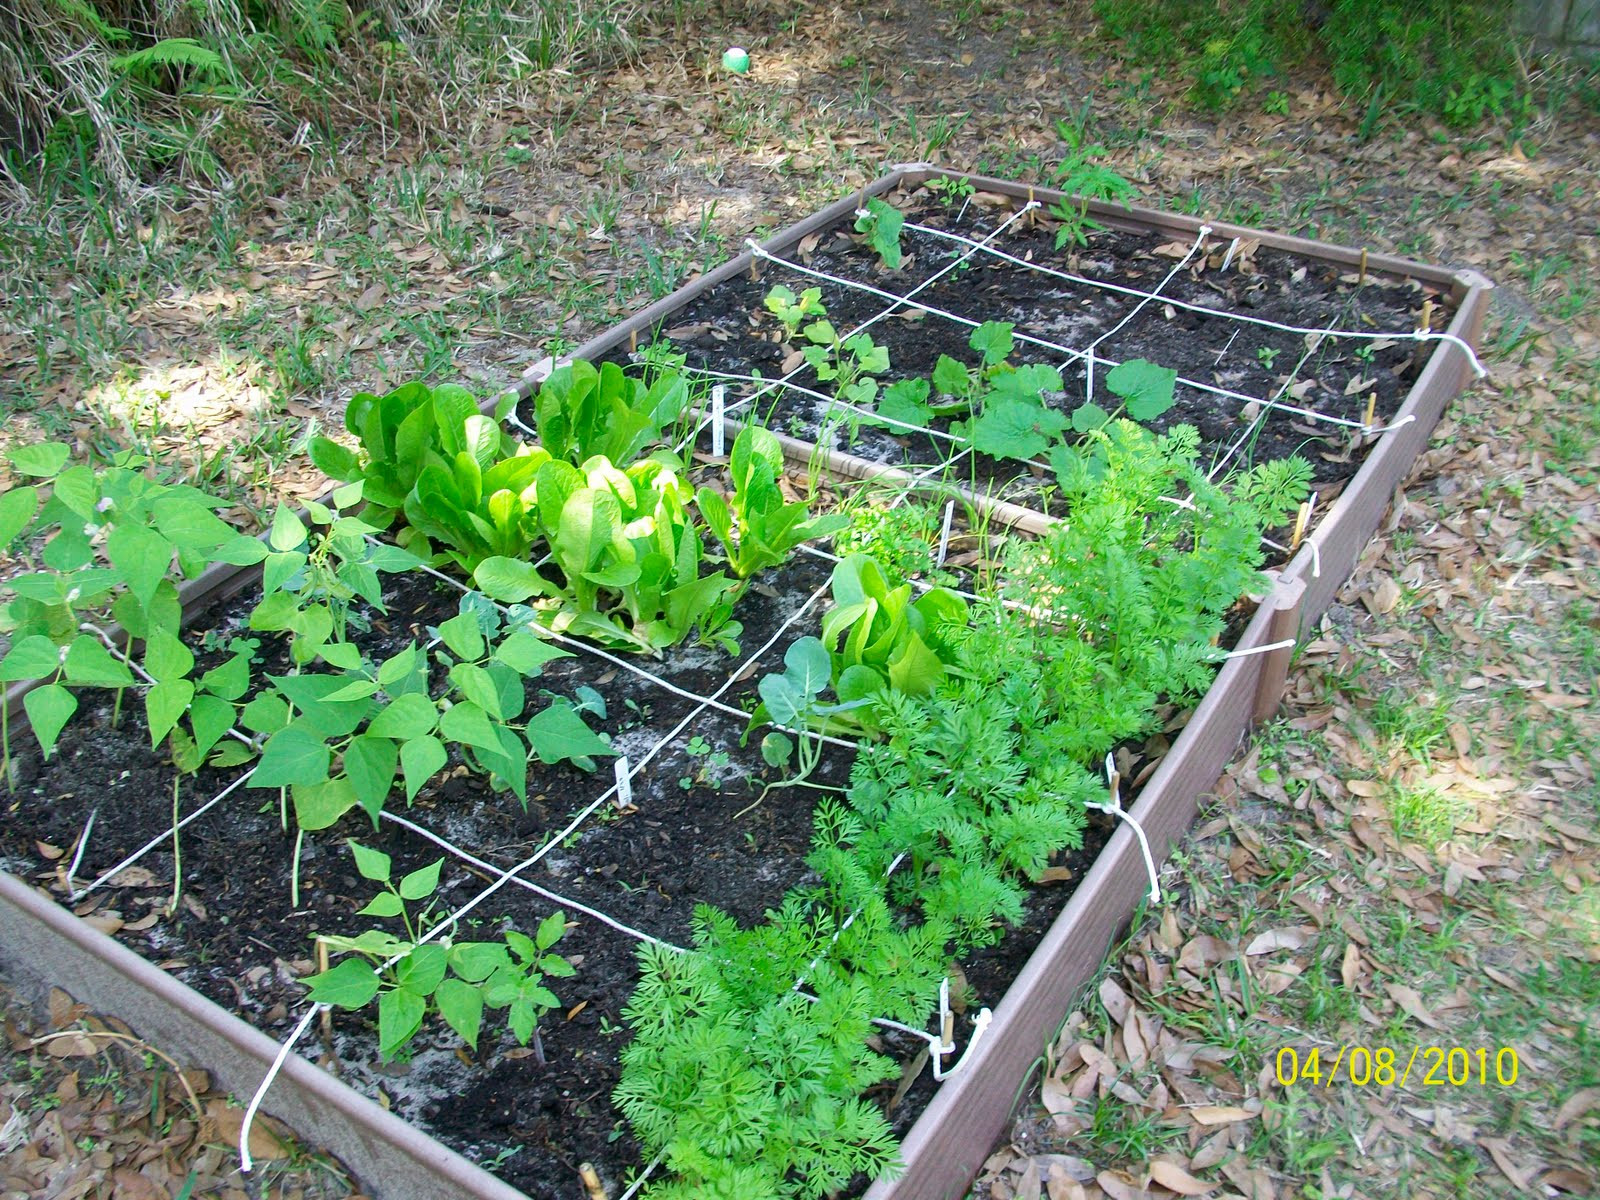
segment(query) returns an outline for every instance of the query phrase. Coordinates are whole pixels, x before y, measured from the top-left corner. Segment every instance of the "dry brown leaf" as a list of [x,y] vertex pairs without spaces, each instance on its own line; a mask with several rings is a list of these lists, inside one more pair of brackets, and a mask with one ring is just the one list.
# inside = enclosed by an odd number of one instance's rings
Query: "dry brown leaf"
[[1207,1183],[1196,1178],[1178,1164],[1167,1160],[1158,1158],[1150,1163],[1149,1169],[1152,1180],[1171,1191],[1186,1196],[1204,1195],[1215,1190],[1220,1185],[1216,1183]]
[[1341,980],[1346,990],[1354,990],[1360,977],[1361,965],[1361,956],[1354,942],[1349,942],[1346,946],[1341,962]]
[[1252,1119],[1260,1114],[1237,1106],[1200,1105],[1186,1110],[1194,1121],[1201,1126],[1210,1127],[1231,1124]]
[[1256,936],[1248,945],[1245,951],[1246,955],[1253,956],[1267,954],[1284,949],[1298,949],[1306,944],[1310,936],[1303,930],[1293,927],[1283,927],[1270,930]]
[[1130,1002],[1127,995],[1114,980],[1108,977],[1101,982],[1099,989],[1099,997],[1108,1014],[1119,1025],[1125,1023],[1130,1009]]
[[1590,1110],[1600,1105],[1600,1087],[1588,1087],[1576,1091],[1562,1102],[1554,1117],[1552,1125],[1555,1130],[1560,1131],[1570,1124],[1582,1117]]
[[1103,1191],[1114,1200],[1148,1200],[1150,1194],[1129,1173],[1119,1170],[1102,1170],[1096,1177],[1096,1182]]
[[1433,1029],[1443,1029],[1442,1025],[1427,1007],[1414,989],[1402,984],[1386,982],[1384,988],[1399,1007],[1410,1016],[1422,1024]]
[[1593,1176],[1577,1169],[1563,1167],[1545,1171],[1537,1178],[1536,1183],[1540,1188],[1559,1191],[1574,1195],[1588,1196],[1594,1194],[1595,1180]]
[[1361,595],[1362,604],[1374,615],[1384,615],[1390,613],[1397,607],[1402,595],[1401,587],[1391,576],[1384,574],[1377,581],[1374,587]]
[[1498,1138],[1481,1138],[1478,1143],[1489,1152],[1491,1158],[1503,1174],[1521,1191],[1531,1192],[1530,1171],[1518,1166],[1511,1155],[1513,1149],[1507,1140]]

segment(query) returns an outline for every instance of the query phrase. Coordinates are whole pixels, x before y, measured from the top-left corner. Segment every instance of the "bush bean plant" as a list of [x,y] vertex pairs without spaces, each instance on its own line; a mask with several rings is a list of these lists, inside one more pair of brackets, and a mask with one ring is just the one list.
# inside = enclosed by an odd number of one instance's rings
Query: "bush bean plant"
[[[537,442],[522,442],[460,389],[413,386],[353,403],[347,424],[357,450],[324,438],[311,453],[341,487],[303,517],[280,509],[263,540],[241,537],[214,514],[220,503],[131,459],[98,468],[68,465],[64,446],[14,450],[12,467],[32,481],[0,495],[0,541],[29,560],[0,616],[12,637],[0,678],[38,681],[25,703],[43,751],[52,752],[83,688],[142,689],[153,743],[166,742],[180,771],[255,761],[250,786],[276,791],[303,831],[333,828],[355,807],[374,820],[398,789],[408,802],[453,760],[524,801],[531,760],[590,768],[613,749],[583,719],[591,704],[529,700],[559,631],[651,653],[694,636],[734,649],[734,607],[749,577],[784,560],[802,541],[850,528],[818,635],[789,645],[782,670],[760,679],[757,718],[786,727],[762,741],[763,758],[779,767],[801,746],[799,784],[815,763],[814,729],[861,737],[848,786],[815,807],[809,881],[751,929],[706,906],[696,912],[692,950],[645,949],[616,1099],[649,1152],[662,1154],[673,1177],[650,1185],[647,1197],[817,1198],[896,1166],[896,1143],[880,1110],[862,1094],[900,1070],[872,1041],[877,1017],[923,1026],[950,959],[995,941],[1022,917],[1025,886],[1083,837],[1086,804],[1104,793],[1096,765],[1118,744],[1153,733],[1166,706],[1189,702],[1208,686],[1230,609],[1261,584],[1261,533],[1295,511],[1310,477],[1299,460],[1264,464],[1215,484],[1198,468],[1199,435],[1184,425],[1158,436],[1135,423],[1170,402],[1172,376],[1149,363],[1126,363],[1104,381],[1122,409],[1063,412],[1045,403],[1061,385],[1051,368],[1011,364],[1011,328],[992,322],[972,334],[973,364],[943,358],[930,378],[891,386],[879,411],[956,419],[962,436],[999,457],[1047,457],[1070,516],[1039,541],[1010,544],[1001,583],[970,600],[928,580],[930,563],[901,544],[929,524],[817,518],[780,492],[777,441],[760,429],[740,434],[728,462],[732,493],[690,488],[682,460],[656,444],[686,411],[688,388],[671,363],[655,363],[648,384],[609,366],[563,368],[534,404]],[[526,1044],[556,999],[544,980],[571,972],[553,951],[563,920],[490,942],[425,941],[412,907],[436,896],[439,863],[393,880],[387,856],[352,843],[359,872],[382,890],[361,912],[405,927],[322,939],[342,960],[312,979],[312,997],[351,1010],[376,1001],[381,1053],[400,1055],[432,1012],[475,1048],[485,1010],[505,1010],[512,1035]],[[379,575],[422,560],[471,575],[478,589],[421,644],[377,655],[346,640],[384,610]],[[180,625],[176,585],[215,563],[263,564],[263,590],[249,624],[286,647],[268,671],[257,638],[191,648]],[[819,301],[790,294],[773,311],[797,330]],[[115,617],[131,637],[125,650],[101,636],[99,617]],[[701,523],[716,536],[727,570],[707,551]]]

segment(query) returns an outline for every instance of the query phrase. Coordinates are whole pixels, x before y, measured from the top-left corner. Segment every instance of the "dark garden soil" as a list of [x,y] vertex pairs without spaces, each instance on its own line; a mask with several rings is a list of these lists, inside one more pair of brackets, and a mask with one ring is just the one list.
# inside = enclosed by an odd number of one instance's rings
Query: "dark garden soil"
[[[650,937],[688,945],[695,906],[706,902],[752,924],[806,878],[814,788],[761,789],[775,774],[742,738],[747,721],[666,689],[639,674],[647,670],[684,692],[708,696],[739,672],[720,702],[743,711],[755,706],[755,683],[796,637],[816,631],[820,602],[785,630],[784,623],[826,583],[832,564],[804,554],[754,584],[739,603],[743,662],[715,650],[679,647],[660,661],[618,654],[621,665],[582,651],[548,664],[529,696],[599,697],[605,712],[587,719],[634,762],[671,737],[634,781],[631,808],[609,801],[520,875],[530,886],[502,885],[468,914],[457,938],[497,939],[504,928],[530,930],[553,909],[567,912],[568,932],[556,948],[578,969],[574,978],[551,981],[564,1006],[543,1020],[537,1045],[520,1047],[490,1019],[475,1059],[440,1025],[425,1027],[406,1062],[382,1064],[368,1017],[341,1013],[302,1038],[300,1051],[540,1200],[570,1195],[578,1162],[591,1161],[615,1184],[641,1161],[611,1098],[626,1037],[621,1014],[637,978],[635,938],[578,909],[581,904]],[[108,694],[85,692],[83,709],[47,762],[27,732],[12,728],[15,791],[0,813],[0,866],[34,882],[198,991],[276,1037],[287,1036],[304,1011],[304,977],[315,971],[314,937],[355,934],[375,923],[354,913],[376,890],[359,876],[343,841],[351,837],[392,855],[395,876],[445,857],[434,917],[469,903],[503,871],[534,856],[612,781],[609,759],[590,775],[569,764],[531,765],[526,809],[457,763],[374,828],[359,816],[305,839],[299,855],[300,906],[290,898],[295,835],[281,824],[278,792],[239,786],[180,830],[181,885],[174,909],[173,770],[164,752],[151,750],[141,704],[131,696],[118,714]],[[1096,821],[1085,850],[1066,856],[1064,880],[1033,891],[1021,929],[966,961],[962,1011],[997,1003],[1110,831]],[[355,639],[376,660],[395,653],[459,611],[460,591],[422,573],[385,577],[386,613],[358,613],[371,627]],[[253,591],[199,613],[192,623],[197,638],[214,647],[243,635]],[[177,811],[186,817],[235,784],[247,768],[207,769],[178,782]],[[926,1072],[890,1113],[897,1129],[908,1128],[934,1091]],[[812,780],[832,787],[847,782],[850,752],[828,745]],[[265,634],[257,651],[256,679],[288,670],[287,649]],[[149,844],[151,849],[74,904],[70,894]],[[907,1035],[890,1035],[883,1049],[909,1063],[923,1047]],[[446,851],[446,844],[475,858],[482,868]]]
[[[1066,393],[1045,400],[1069,414],[1084,399],[1085,369],[1022,335],[1078,350],[1094,343],[1097,357],[1117,361],[1142,358],[1177,371],[1180,378],[1357,422],[1364,420],[1371,395],[1378,427],[1394,414],[1433,347],[1401,339],[1309,338],[1079,284],[981,253],[917,293],[915,302],[976,322],[1000,320],[1015,325],[1014,364],[1044,363],[1061,369]],[[1243,246],[1224,272],[1228,241],[1208,240],[1207,250],[1166,280],[1190,245],[1161,235],[1091,230],[1086,247],[1056,250],[1054,221],[1023,218],[992,243],[1007,254],[1056,270],[1193,304],[1301,328],[1401,332],[1418,328],[1423,301],[1433,300],[1432,328],[1443,328],[1450,316],[1446,299],[1417,283],[1342,272],[1330,264],[1258,246]],[[794,369],[800,357],[762,301],[772,286],[820,287],[828,318],[842,335],[881,314],[891,302],[880,295],[820,280],[777,263],[763,263],[757,280],[746,274],[724,282],[662,320],[659,331],[694,369],[773,378]],[[1353,429],[1207,392],[1179,382],[1175,406],[1148,424],[1161,431],[1183,422],[1199,428],[1203,461],[1242,465],[1300,454],[1311,461],[1321,504],[1327,504],[1359,466],[1366,441]],[[909,466],[936,465],[953,452],[950,440],[858,425],[846,410],[803,392],[779,388],[757,400],[753,413],[771,427],[876,461]],[[807,268],[903,297],[940,272],[965,248],[929,233],[905,230],[903,266],[891,273],[846,221],[801,245],[797,260]],[[930,375],[942,353],[973,365],[969,326],[911,307],[871,326],[871,335],[889,350],[891,366],[880,382]],[[923,190],[907,201],[907,221],[981,240],[1009,216],[977,203],[952,209]],[[1038,505],[1043,472],[977,455],[977,463],[953,471],[978,491]],[[1110,410],[1118,400],[1102,386],[1107,364],[1097,364],[1094,401]],[[833,393],[803,364],[792,382],[816,392]],[[758,389],[754,383],[729,383],[729,406]]]

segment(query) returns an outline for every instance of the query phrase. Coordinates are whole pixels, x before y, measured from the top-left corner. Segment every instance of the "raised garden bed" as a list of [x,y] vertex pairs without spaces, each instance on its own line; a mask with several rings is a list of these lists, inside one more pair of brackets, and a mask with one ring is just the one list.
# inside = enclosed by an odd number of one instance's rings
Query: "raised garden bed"
[[[920,186],[949,173],[906,167],[867,189],[907,206],[909,258],[890,276],[847,234],[865,194],[832,207],[578,350],[585,360],[627,359],[662,332],[693,368],[771,376],[796,367],[763,303],[773,284],[817,285],[838,331],[908,307],[893,300],[915,290],[923,315],[883,317],[872,328],[891,354],[879,388],[934,371],[941,353],[973,363],[972,326],[1006,320],[1021,334],[1011,362],[1060,371],[1040,401],[1069,419],[1116,363],[1147,358],[1186,378],[1156,425],[1197,422],[1211,461],[1309,450],[1320,498],[1306,544],[1281,566],[1266,600],[1234,624],[1238,656],[1228,659],[1164,758],[1165,739],[1123,747],[1139,792],[1131,810],[1159,860],[1253,719],[1275,705],[1295,632],[1327,605],[1444,405],[1466,379],[1487,288],[1478,278],[1247,231],[1127,209],[1089,208],[1110,229],[1060,266],[1066,274],[1119,271],[1118,285],[1158,296],[1097,292],[1021,264],[1051,258],[1054,235],[1040,209],[1061,198],[992,180],[971,180],[978,203],[947,204]],[[593,775],[567,762],[533,764],[526,812],[469,775],[434,780],[409,810],[395,804],[378,831],[338,827],[393,855],[397,877],[453,848],[438,898],[451,909],[496,883],[484,914],[530,929],[557,907],[575,923],[558,946],[579,968],[540,1027],[540,1054],[485,1040],[488,1070],[461,1062],[443,1029],[430,1030],[406,1074],[356,1064],[373,1055],[363,1021],[339,1016],[333,1041],[346,1079],[481,1163],[520,1146],[496,1168],[528,1196],[579,1196],[578,1162],[595,1161],[614,1198],[639,1154],[611,1102],[637,935],[685,945],[694,902],[706,900],[751,923],[804,879],[815,795],[801,787],[769,794],[757,807],[739,781],[775,777],[732,710],[753,708],[762,671],[780,670],[786,646],[817,629],[829,564],[803,554],[770,572],[739,603],[743,658],[678,647],[658,662],[585,652],[547,663],[532,686],[573,700],[637,767],[630,812],[612,802],[607,758]],[[170,839],[76,907],[197,989],[278,1037],[296,1023],[313,934],[352,934],[365,925],[351,912],[371,891],[331,832],[293,852],[272,793],[256,790],[199,818],[180,835],[187,903],[163,920],[174,867]],[[966,977],[995,1018],[944,1084],[917,1084],[891,1115],[904,1136],[905,1173],[870,1186],[871,1197],[961,1195],[1007,1115],[1020,1078],[1149,881],[1134,828],[1095,817],[1084,857],[1055,863],[1072,880],[1035,889],[1019,933],[966,959]],[[817,398],[827,384],[809,363],[763,397],[795,471],[883,477],[964,497],[962,518],[1041,533],[1060,516],[1047,469],[906,429]],[[5,820],[7,863],[20,876],[64,877],[90,812],[98,813],[75,884],[112,866],[171,826],[172,774],[136,723],[109,731],[109,704],[47,764],[20,757],[22,788],[48,805],[14,805]],[[231,1088],[253,1091],[274,1051],[268,1042],[9,880],[0,946],[11,966],[48,963],[57,982],[211,1061]],[[267,1107],[323,1137],[375,1191],[397,1195],[513,1195],[503,1184],[291,1054]],[[361,644],[380,658],[457,614],[459,590],[398,574],[385,581],[388,615]],[[214,572],[188,588],[193,630],[232,630],[255,601],[216,599],[249,583],[248,569]],[[1277,325],[1392,336],[1316,336],[1197,312],[1233,301]],[[179,789],[182,811],[228,787],[229,777],[204,770]],[[727,386],[730,437],[764,384],[718,378]],[[849,752],[825,744],[814,781],[843,782]],[[1451,341],[1407,339],[1424,304]],[[882,1049],[904,1063],[916,1055],[917,1038],[886,1031]],[[297,859],[301,905],[291,903],[290,863]],[[313,1030],[299,1052],[326,1058]],[[935,415],[931,429],[950,436],[951,417]],[[223,968],[211,957],[233,947],[240,955]],[[1004,259],[972,247],[987,237]]]

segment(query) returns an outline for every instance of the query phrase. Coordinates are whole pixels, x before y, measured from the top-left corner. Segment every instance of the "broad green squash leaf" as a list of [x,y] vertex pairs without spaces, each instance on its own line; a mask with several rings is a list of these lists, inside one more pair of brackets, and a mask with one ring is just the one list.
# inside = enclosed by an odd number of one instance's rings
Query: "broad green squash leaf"
[[1069,418],[1056,410],[1017,400],[1002,400],[986,407],[984,411],[972,424],[971,435],[975,449],[996,458],[1027,460],[1044,453],[1067,427]]
[[1125,361],[1105,376],[1106,387],[1124,400],[1129,416],[1138,421],[1147,421],[1167,411],[1175,401],[1176,370],[1161,367],[1143,358]]

